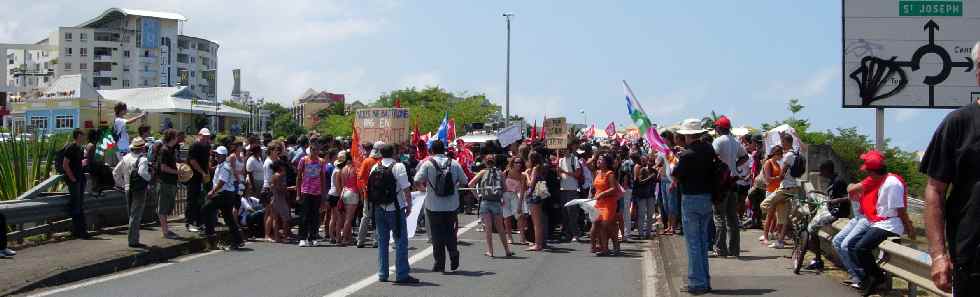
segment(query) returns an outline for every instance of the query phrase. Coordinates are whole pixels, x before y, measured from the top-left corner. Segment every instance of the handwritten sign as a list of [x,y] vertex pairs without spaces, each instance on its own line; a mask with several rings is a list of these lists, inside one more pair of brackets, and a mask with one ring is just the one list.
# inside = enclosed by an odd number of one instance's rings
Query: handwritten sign
[[357,109],[355,116],[355,127],[358,131],[362,143],[372,143],[378,141],[382,141],[386,143],[402,144],[410,142],[409,119],[409,110],[406,108],[376,108],[374,109]]
[[562,117],[557,118],[547,118],[544,123],[544,128],[546,131],[546,145],[548,149],[566,149],[568,141],[568,127],[566,123],[566,118]]

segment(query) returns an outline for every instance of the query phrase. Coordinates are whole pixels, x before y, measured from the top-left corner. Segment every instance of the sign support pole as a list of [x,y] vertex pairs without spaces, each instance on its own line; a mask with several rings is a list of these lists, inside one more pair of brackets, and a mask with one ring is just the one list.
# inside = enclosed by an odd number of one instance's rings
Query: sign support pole
[[885,148],[885,138],[884,134],[885,132],[884,121],[885,113],[885,109],[879,106],[876,110],[876,117],[875,115],[876,122],[875,145],[875,149],[883,152]]

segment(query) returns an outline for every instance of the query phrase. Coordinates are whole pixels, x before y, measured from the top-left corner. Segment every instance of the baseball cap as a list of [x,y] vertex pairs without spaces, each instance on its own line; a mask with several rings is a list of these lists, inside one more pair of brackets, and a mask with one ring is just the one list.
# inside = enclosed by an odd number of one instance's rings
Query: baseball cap
[[207,128],[202,128],[201,130],[200,128],[198,135],[205,136],[211,136],[210,130]]
[[860,158],[863,162],[862,166],[859,169],[863,171],[878,170],[885,166],[885,156],[880,152],[876,150],[871,150],[861,155]]
[[731,123],[730,119],[726,116],[721,116],[715,121],[715,125],[718,129],[719,128],[731,129]]
[[228,151],[226,147],[224,146],[219,146],[213,151],[219,155],[228,155]]

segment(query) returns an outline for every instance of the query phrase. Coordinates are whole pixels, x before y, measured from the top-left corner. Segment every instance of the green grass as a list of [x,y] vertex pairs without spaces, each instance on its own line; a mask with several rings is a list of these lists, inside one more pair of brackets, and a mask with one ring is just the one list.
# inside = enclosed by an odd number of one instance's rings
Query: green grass
[[38,136],[28,139],[7,139],[0,142],[0,180],[0,201],[12,200],[49,177],[53,170],[52,163],[54,159],[56,150],[61,148],[67,140],[67,135],[55,135],[50,137]]

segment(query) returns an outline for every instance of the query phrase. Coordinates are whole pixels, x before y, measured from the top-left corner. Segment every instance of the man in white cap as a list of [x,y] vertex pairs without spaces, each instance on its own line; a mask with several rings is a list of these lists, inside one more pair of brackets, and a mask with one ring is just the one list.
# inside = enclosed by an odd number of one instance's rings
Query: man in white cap
[[240,232],[239,225],[233,212],[233,207],[240,202],[237,193],[233,171],[230,164],[225,161],[229,151],[223,146],[219,146],[214,150],[216,161],[220,163],[215,170],[214,176],[212,180],[213,186],[211,190],[207,195],[208,201],[204,206],[202,210],[205,234],[209,237],[215,236],[214,228],[217,222],[217,213],[220,211],[231,236],[232,240],[228,248],[231,249],[241,249],[244,245],[244,241]]
[[713,215],[712,194],[716,187],[717,180],[715,173],[717,156],[711,144],[702,140],[702,135],[707,131],[702,128],[701,121],[696,119],[688,119],[683,121],[681,129],[676,132],[684,136],[687,144],[683,151],[678,154],[679,161],[672,173],[675,182],[671,187],[679,187],[682,197],[682,219],[684,234],[687,245],[688,263],[689,267],[688,284],[684,291],[694,295],[701,295],[711,291],[710,278],[708,267],[708,252],[710,248],[709,230]]
[[[370,157],[362,161],[357,176],[357,186],[360,191],[360,195],[363,205],[362,216],[358,227],[357,248],[364,248],[368,229],[368,224],[373,215],[373,211],[367,201],[367,182],[372,168],[381,161],[382,157],[380,153],[381,148],[386,144],[382,141],[376,141],[373,145],[372,149],[370,153]],[[376,232],[373,236],[375,240],[373,247],[377,247],[378,243],[376,242],[377,236]]]
[[190,147],[187,157],[187,162],[193,171],[194,175],[187,184],[187,195],[185,211],[186,226],[189,231],[193,232],[197,232],[203,223],[201,219],[201,208],[204,199],[202,189],[203,183],[209,179],[208,170],[211,147],[211,131],[207,128],[203,128],[199,131],[197,141]]
[[139,238],[140,226],[147,196],[147,192],[151,178],[149,168],[149,162],[145,155],[146,147],[146,142],[141,138],[137,138],[130,143],[129,151],[116,166],[113,171],[114,179],[117,187],[121,187],[126,190],[128,206],[129,225],[128,236],[128,245],[132,248],[144,248],[147,247],[139,242]]

